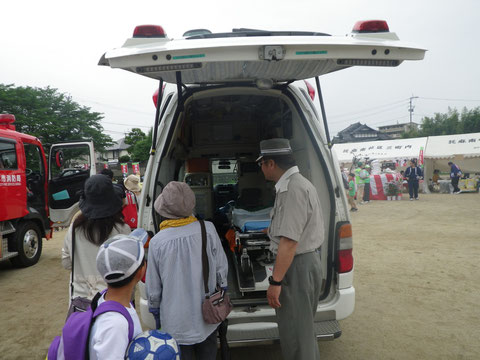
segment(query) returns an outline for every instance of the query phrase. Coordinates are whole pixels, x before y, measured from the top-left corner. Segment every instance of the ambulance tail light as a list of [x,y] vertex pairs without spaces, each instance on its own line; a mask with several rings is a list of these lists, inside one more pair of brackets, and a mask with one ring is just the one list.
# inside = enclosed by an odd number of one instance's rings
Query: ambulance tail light
[[337,232],[338,249],[337,254],[337,269],[339,273],[345,273],[350,272],[353,268],[354,261],[353,257],[352,234],[352,227],[350,223],[343,223],[338,227]]
[[305,83],[307,87],[308,91],[308,93],[312,101],[314,100],[315,96],[315,89],[313,87],[308,81],[304,80]]
[[161,26],[157,25],[138,25],[134,30],[133,34],[133,38],[165,38],[166,34],[164,30]]
[[7,130],[15,130],[15,125],[12,124],[15,122],[15,116],[11,114],[0,114],[0,128]]
[[354,26],[352,30],[352,32],[357,33],[372,33],[385,32],[389,32],[389,28],[387,22],[383,20],[369,20],[365,21],[358,21]]

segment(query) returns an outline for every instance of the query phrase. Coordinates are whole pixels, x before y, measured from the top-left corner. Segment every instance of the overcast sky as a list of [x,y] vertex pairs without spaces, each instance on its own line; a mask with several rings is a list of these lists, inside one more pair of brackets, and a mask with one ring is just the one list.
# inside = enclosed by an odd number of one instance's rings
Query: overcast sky
[[187,29],[206,28],[214,32],[230,31],[235,27],[242,27],[277,30],[306,30],[324,32],[334,35],[348,34],[357,20],[376,19],[387,20],[391,31],[396,32],[400,39],[428,49],[424,60],[405,62],[396,68],[376,68],[356,67],[320,77],[331,134],[335,134],[352,123],[359,121],[373,127],[409,121],[408,103],[411,96],[420,97],[413,100],[415,122],[420,122],[422,117],[446,112],[449,106],[460,109],[480,106],[479,34],[480,0],[409,0],[397,1],[383,0],[287,1],[283,0],[203,1],[99,1],[1,0],[0,5],[0,82],[18,86],[53,87],[72,96],[74,101],[104,114],[103,125],[106,133],[117,139],[134,127],[139,127],[146,132],[153,123],[155,111],[151,97],[158,85],[156,81],[120,70],[97,66],[98,60],[108,50],[121,46],[126,39],[131,36],[136,25],[147,24],[162,25],[170,38],[179,38]]

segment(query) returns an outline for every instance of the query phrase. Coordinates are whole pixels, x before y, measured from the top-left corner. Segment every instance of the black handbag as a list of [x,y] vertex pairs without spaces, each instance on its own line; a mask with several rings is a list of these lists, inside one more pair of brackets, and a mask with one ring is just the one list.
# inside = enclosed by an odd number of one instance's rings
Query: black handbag
[[202,305],[202,313],[205,322],[209,324],[216,324],[224,321],[232,310],[233,306],[227,293],[217,285],[213,294],[210,294],[208,286],[209,270],[209,264],[206,249],[207,239],[205,225],[203,220],[199,219],[200,227],[201,225],[202,241],[202,261],[204,285],[205,293],[207,294]]
[[73,298],[74,290],[74,284],[73,286],[74,278],[74,271],[75,249],[75,228],[76,227],[72,226],[72,259],[71,282],[70,286],[71,292],[71,301],[69,309],[67,315],[67,319],[74,312],[85,312],[91,305],[91,300],[85,297],[80,297],[80,296]]

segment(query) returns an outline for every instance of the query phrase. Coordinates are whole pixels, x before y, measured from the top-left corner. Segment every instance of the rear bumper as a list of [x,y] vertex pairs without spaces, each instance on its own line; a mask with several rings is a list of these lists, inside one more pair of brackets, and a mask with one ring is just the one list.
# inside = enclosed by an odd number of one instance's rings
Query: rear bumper
[[[228,317],[228,327],[227,338],[230,345],[249,345],[266,344],[278,341],[279,337],[275,314],[274,310],[267,306],[257,306],[253,307],[235,307]],[[354,311],[355,297],[355,290],[353,286],[345,289],[337,290],[336,296],[329,302],[320,303],[317,309],[317,313],[315,319],[315,327],[318,340],[332,340],[340,336],[341,332],[338,321],[348,317]],[[139,306],[141,318],[144,325],[148,328],[155,329],[155,322],[153,317],[148,311],[148,304],[146,299],[145,284],[139,282],[140,298],[140,302]]]

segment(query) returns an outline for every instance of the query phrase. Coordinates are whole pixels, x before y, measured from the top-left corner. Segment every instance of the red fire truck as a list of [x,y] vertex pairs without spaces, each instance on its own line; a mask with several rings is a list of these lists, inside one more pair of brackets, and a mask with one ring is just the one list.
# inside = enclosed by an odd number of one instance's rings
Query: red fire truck
[[0,114],[0,261],[8,259],[16,266],[24,267],[33,265],[38,262],[42,249],[42,238],[50,239],[54,227],[68,226],[72,217],[78,210],[78,203],[85,180],[92,174],[96,173],[95,160],[92,142],[82,142],[55,144],[51,146],[48,165],[42,144],[38,138],[15,131],[15,116],[10,114]]

